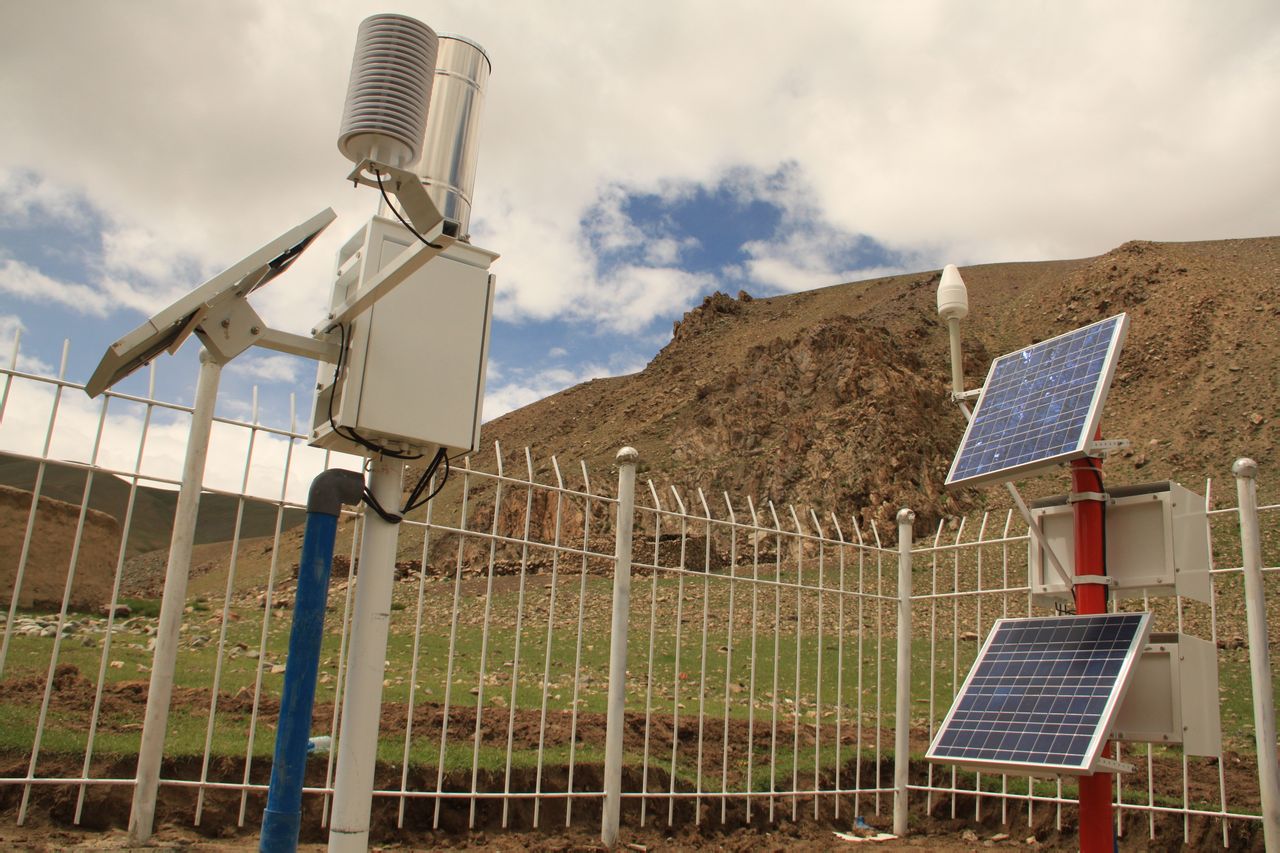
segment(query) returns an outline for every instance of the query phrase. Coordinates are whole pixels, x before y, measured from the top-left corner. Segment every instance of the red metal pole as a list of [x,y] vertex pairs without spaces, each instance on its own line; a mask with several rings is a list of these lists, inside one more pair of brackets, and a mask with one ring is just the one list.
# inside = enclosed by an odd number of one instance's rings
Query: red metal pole
[[[1105,503],[1101,498],[1103,490],[1100,459],[1087,458],[1074,460],[1071,464],[1073,494],[1096,493],[1099,499],[1077,499],[1073,505],[1075,560],[1075,575],[1105,575],[1104,535],[1103,531]],[[1081,853],[1111,853],[1115,848],[1112,793],[1113,777],[1112,773],[1098,773],[1079,778],[1079,840]],[[1075,585],[1076,612],[1082,615],[1106,613],[1107,604],[1106,586],[1095,582]]]

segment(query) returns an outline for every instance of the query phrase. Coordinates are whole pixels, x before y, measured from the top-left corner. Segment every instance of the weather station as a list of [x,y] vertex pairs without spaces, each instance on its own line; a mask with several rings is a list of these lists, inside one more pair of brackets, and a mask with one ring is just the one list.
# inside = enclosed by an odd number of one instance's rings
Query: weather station
[[[1152,613],[1116,610],[1120,599],[1170,595],[1210,600],[1208,532],[1204,498],[1170,482],[1104,489],[1101,458],[1128,442],[1100,440],[1099,422],[1130,320],[1122,313],[994,359],[980,390],[965,390],[959,322],[969,314],[967,291],[957,267],[945,267],[937,293],[938,312],[949,328],[953,397],[968,422],[945,483],[950,487],[1003,482],[1029,530],[1028,575],[1034,603],[1058,610],[1055,616],[997,619],[925,755],[930,761],[1032,776],[1079,777],[1080,848],[1089,853],[1114,849],[1113,773],[1131,772],[1133,767],[1107,755],[1110,742],[1120,740],[1182,745],[1184,754],[1221,756],[1216,649],[1211,642],[1185,634],[1152,632]],[[1012,480],[1064,464],[1070,464],[1072,492],[1026,504]]]
[[[270,784],[259,847],[265,851],[297,849],[302,790],[337,521],[343,504],[365,506],[330,826],[330,851],[367,850],[398,523],[442,488],[453,460],[478,448],[495,281],[488,269],[498,255],[469,242],[479,120],[490,64],[482,47],[461,36],[440,36],[420,21],[397,14],[378,14],[359,25],[338,142],[340,152],[355,165],[347,180],[378,191],[379,211],[339,248],[329,310],[306,336],[270,329],[246,298],[287,270],[336,217],[331,208],[311,217],[206,282],[109,347],[85,389],[94,397],[164,352],[175,352],[193,334],[202,342],[201,362],[170,550],[130,823],[130,839],[141,844],[150,837],[199,502],[221,366],[256,345],[318,361],[311,445],[364,457],[367,474],[334,468],[319,475],[311,486]],[[406,463],[417,459],[424,469],[405,500],[403,475]]]

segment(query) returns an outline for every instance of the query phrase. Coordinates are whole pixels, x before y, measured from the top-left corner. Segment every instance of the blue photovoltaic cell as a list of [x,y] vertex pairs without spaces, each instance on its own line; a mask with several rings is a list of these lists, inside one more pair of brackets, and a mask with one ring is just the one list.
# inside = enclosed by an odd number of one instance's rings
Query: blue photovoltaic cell
[[1059,772],[1088,773],[1103,746],[1134,660],[1145,642],[1149,618],[1148,613],[1118,613],[1099,615],[999,620],[926,755],[930,759],[974,766],[1050,769]]
[[1027,470],[1084,455],[1093,435],[1127,323],[1127,315],[1121,314],[998,358],[993,362],[973,416],[947,478],[947,485],[993,479],[1008,479]]

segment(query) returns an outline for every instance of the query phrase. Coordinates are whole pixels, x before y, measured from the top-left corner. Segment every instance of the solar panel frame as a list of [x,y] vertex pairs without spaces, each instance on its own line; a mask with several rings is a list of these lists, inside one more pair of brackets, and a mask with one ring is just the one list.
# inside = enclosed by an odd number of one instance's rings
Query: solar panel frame
[[1093,441],[1128,327],[1128,314],[1121,313],[994,359],[945,481],[947,486],[970,485],[1015,479],[1027,473],[1087,455]]
[[[925,755],[928,760],[982,770],[1053,775],[1085,775],[1095,772],[1140,655],[1150,635],[1150,612],[1079,616],[1011,618],[997,620]],[[1080,657],[1081,646],[1067,646],[1072,657],[1046,658],[1058,666],[1058,671],[1036,672],[1034,668],[1044,661],[1031,660],[1031,671],[1025,666],[1036,642],[1026,638],[1047,632],[1105,627],[1110,622],[1123,644],[1106,649],[1109,658]],[[1061,690],[1065,686],[1078,686],[1078,692],[1036,692],[1031,689],[1037,677]],[[1020,664],[1017,675],[997,672],[1002,664]],[[1048,710],[1047,705],[1054,700],[1069,700],[1064,709]],[[999,648],[1007,657],[988,659]],[[1097,672],[1114,663],[1112,674]],[[1085,667],[1083,672],[1071,672],[1071,667]],[[1064,757],[1050,761],[1049,755]],[[1106,679],[1091,683],[1085,679]]]

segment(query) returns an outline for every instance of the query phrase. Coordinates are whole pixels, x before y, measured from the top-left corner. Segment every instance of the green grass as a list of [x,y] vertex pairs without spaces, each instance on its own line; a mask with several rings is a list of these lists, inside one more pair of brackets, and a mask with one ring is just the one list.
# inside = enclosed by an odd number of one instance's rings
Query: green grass
[[[828,779],[837,769],[836,719],[846,737],[862,725],[863,743],[839,748],[840,767],[862,754],[890,760],[895,714],[897,604],[890,600],[844,598],[782,587],[740,584],[732,592],[722,577],[636,575],[633,580],[628,652],[628,713],[642,713],[649,703],[655,714],[695,726],[699,717],[718,745],[724,720],[753,719],[757,738],[777,720],[782,729],[775,750],[756,748],[751,780],[731,776],[732,790],[767,790],[769,772],[786,788],[794,771],[803,783],[814,778],[814,731],[822,738],[816,757],[819,774]],[[612,579],[565,573],[558,582],[549,656],[547,630],[551,599],[545,574],[526,578],[523,617],[517,625],[518,581],[502,578],[488,600],[486,578],[430,578],[424,583],[420,633],[417,581],[397,584],[392,607],[383,704],[442,703],[447,691],[451,709],[473,708],[483,692],[485,724],[505,730],[509,704],[529,713],[540,710],[544,695],[551,715],[572,710],[575,670],[579,679],[579,712],[605,712]],[[960,600],[917,601],[913,606],[911,725],[918,731],[940,721],[995,617],[1027,614],[1026,595],[989,593]],[[270,671],[285,661],[290,619],[282,609],[269,611],[263,655],[250,657],[263,640],[263,610],[249,598],[235,600],[226,627],[212,750],[218,756],[242,757],[247,747],[249,716],[229,710],[231,697],[247,694],[261,677],[264,696],[278,696],[283,675]],[[191,601],[176,676],[177,687],[201,690],[203,708],[188,701],[169,721],[166,754],[198,757],[205,749],[208,695],[218,664],[222,601],[209,595]],[[1224,747],[1249,755],[1254,750],[1247,650],[1222,650],[1219,671]],[[109,683],[147,680],[152,657],[145,631],[159,602],[129,600],[135,618],[118,622],[104,672]],[[41,692],[13,701],[0,694],[0,750],[25,753],[33,740]],[[977,580],[976,551],[939,560],[936,589],[930,559],[917,561],[915,592],[972,588]],[[69,711],[54,703],[42,740],[43,753],[83,754],[87,738],[87,710]],[[6,666],[5,681],[27,678],[43,683],[53,642],[48,638],[13,637]],[[102,664],[103,635],[73,635],[62,642],[59,659],[93,683]],[[102,717],[94,753],[129,755],[138,748],[140,705],[134,718]],[[342,593],[334,587],[321,656],[321,673],[335,673],[341,652]],[[471,768],[473,757],[472,727],[451,721],[445,771]],[[408,750],[412,767],[435,768],[439,751],[438,728],[424,733],[417,723]],[[897,566],[869,559],[860,569],[867,592],[893,596]],[[674,771],[678,786],[696,785],[696,745],[683,733]],[[1230,578],[1219,586],[1220,633],[1239,618],[1238,581]],[[270,757],[275,720],[261,716],[249,751],[256,758]],[[998,545],[984,550],[983,587],[1003,582],[1003,556]],[[480,769],[493,772],[506,767],[506,750],[486,742],[480,748]],[[649,766],[671,773],[670,736],[650,744]],[[397,766],[404,758],[404,738],[387,736],[379,743],[379,759]],[[601,760],[603,743],[581,742],[575,761]],[[568,763],[568,744],[555,744],[545,753],[544,764]],[[534,766],[537,751],[518,747],[511,758],[515,767]],[[335,682],[318,685],[317,704],[335,702]],[[720,783],[719,768],[704,771],[704,788],[715,789]],[[803,736],[796,752],[789,727],[798,723]],[[629,748],[628,765],[638,766],[645,756]],[[807,560],[804,578],[815,580],[816,561]],[[858,576],[851,562],[846,573],[851,588]],[[981,785],[998,784],[998,776],[983,774]],[[1019,583],[1016,553],[1009,583]],[[581,640],[576,629],[580,605],[584,619]],[[452,665],[449,660],[450,632],[455,632]],[[793,580],[793,570],[783,568],[782,581]],[[490,631],[483,630],[487,601]],[[773,565],[759,574],[775,578]],[[411,671],[417,641],[417,670]]]

